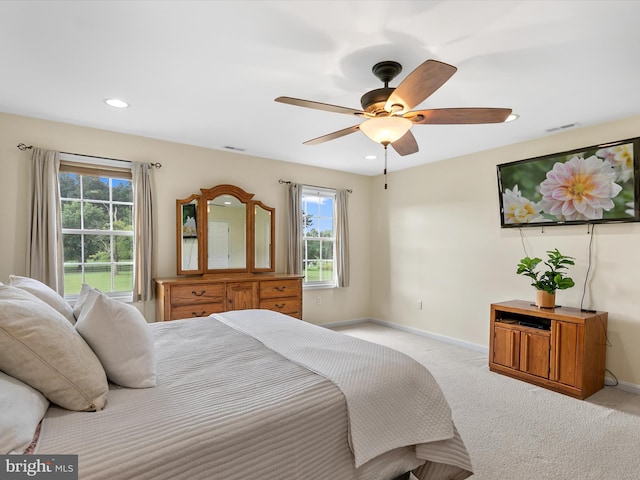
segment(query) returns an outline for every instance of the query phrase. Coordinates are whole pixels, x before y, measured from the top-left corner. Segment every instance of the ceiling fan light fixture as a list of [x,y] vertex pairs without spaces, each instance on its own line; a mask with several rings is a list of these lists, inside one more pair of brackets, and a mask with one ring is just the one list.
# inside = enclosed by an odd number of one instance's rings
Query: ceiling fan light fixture
[[519,115],[514,113],[511,113],[504,121],[505,123],[514,121],[518,119],[519,117]]
[[366,120],[359,125],[359,129],[372,140],[383,145],[387,145],[394,142],[404,136],[411,127],[413,125],[411,121],[403,117],[393,116],[377,117]]

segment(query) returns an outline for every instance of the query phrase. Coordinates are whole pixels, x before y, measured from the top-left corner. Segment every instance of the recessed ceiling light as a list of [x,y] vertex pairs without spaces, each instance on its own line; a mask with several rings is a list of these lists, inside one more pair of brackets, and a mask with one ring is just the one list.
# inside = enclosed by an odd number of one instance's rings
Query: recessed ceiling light
[[129,103],[126,102],[120,99],[113,98],[111,99],[105,99],[104,102],[108,105],[117,108],[125,108],[129,107]]
[[367,160],[372,160],[377,159],[377,156],[375,155],[366,155],[364,158]]
[[509,115],[505,121],[506,122],[511,122],[516,120],[520,117],[518,116],[520,115],[513,113]]

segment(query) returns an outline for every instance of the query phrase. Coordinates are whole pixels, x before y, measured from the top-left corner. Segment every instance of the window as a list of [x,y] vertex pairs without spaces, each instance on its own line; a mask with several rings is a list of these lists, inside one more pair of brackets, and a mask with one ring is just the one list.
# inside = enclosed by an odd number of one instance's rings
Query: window
[[304,280],[303,285],[308,286],[334,287],[336,285],[334,264],[335,252],[335,212],[336,194],[334,190],[303,186],[302,191],[302,234],[303,238],[302,255]]
[[[133,215],[133,191],[130,169],[111,168],[109,161],[101,159],[90,159],[94,165],[73,163],[77,156],[64,154],[61,158],[59,181],[61,201],[62,229],[64,257],[64,284],[66,297],[73,298],[79,294],[82,283],[86,283],[111,296],[131,301],[133,289],[134,246]],[[85,163],[86,157],[78,157]]]

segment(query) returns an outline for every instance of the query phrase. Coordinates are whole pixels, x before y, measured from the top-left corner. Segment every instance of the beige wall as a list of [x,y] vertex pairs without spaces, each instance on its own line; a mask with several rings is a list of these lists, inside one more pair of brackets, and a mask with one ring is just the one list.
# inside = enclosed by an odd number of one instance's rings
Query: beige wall
[[[496,171],[497,164],[638,136],[640,132],[640,116],[623,121],[551,135],[545,138],[393,173],[389,177],[389,190],[385,192],[379,177],[372,189],[372,238],[376,239],[372,246],[372,317],[482,346],[488,347],[490,303],[515,299],[533,300],[534,292],[527,278],[516,275],[516,263],[525,256],[519,229],[500,229]],[[640,386],[640,224],[596,225],[593,238],[592,261],[583,307],[609,311],[608,336],[612,346],[607,348],[607,367],[622,381]],[[590,237],[586,225],[522,229],[524,240],[529,256],[544,256],[546,251],[557,247],[562,253],[576,257],[576,265],[569,270],[576,283],[575,288],[557,292],[557,301],[564,306],[580,306],[587,268]],[[423,301],[423,310],[417,308],[417,301]]]
[[[25,190],[28,153],[14,148],[20,142],[51,149],[124,159],[162,162],[163,168],[155,172],[156,208],[158,215],[158,276],[175,276],[175,198],[184,198],[201,188],[227,182],[238,185],[276,209],[277,268],[282,271],[285,260],[284,239],[285,186],[277,184],[279,178],[323,186],[354,189],[350,199],[352,258],[352,286],[345,289],[309,290],[304,293],[304,319],[317,324],[371,317],[484,347],[488,346],[489,303],[517,298],[532,299],[534,294],[526,278],[515,275],[515,265],[524,255],[519,230],[499,228],[496,164],[636,136],[640,133],[640,117],[548,136],[549,137],[389,174],[389,190],[384,190],[381,176],[373,178],[235,154],[10,115],[0,114],[0,252],[0,281],[6,282],[10,273],[24,274],[26,230]],[[597,225],[593,241],[592,265],[583,306],[609,312],[607,367],[626,384],[640,385],[640,349],[636,348],[640,334],[640,224]],[[585,226],[523,229],[524,242],[530,255],[542,256],[547,249],[555,248],[578,259],[571,273],[577,284],[573,289],[557,292],[559,304],[579,307],[587,268],[590,237]],[[150,320],[154,318],[153,304],[139,306]],[[423,310],[417,309],[417,301],[423,301]]]
[[[234,184],[255,195],[255,198],[276,209],[276,266],[278,271],[283,271],[286,259],[285,250],[285,214],[286,186],[278,183],[280,178],[297,182],[336,188],[349,188],[353,190],[349,201],[351,221],[350,232],[352,244],[352,279],[350,287],[342,289],[324,289],[305,292],[303,301],[304,319],[317,324],[369,317],[370,272],[369,265],[370,246],[369,201],[371,178],[364,176],[276,161],[245,155],[195,147],[145,138],[0,113],[0,258],[0,282],[7,282],[10,274],[24,275],[25,271],[27,163],[31,152],[22,152],[15,147],[20,143],[67,152],[140,161],[160,162],[163,166],[154,172],[155,196],[155,211],[157,215],[157,277],[176,276],[175,221],[175,200],[199,192],[200,187],[209,188],[219,184]],[[156,317],[154,303],[137,305],[150,322]]]

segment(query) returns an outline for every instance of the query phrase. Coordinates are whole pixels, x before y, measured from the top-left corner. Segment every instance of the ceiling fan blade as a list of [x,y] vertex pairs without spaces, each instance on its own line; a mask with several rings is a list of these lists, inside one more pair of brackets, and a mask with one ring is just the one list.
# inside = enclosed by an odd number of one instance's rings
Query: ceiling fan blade
[[405,112],[412,109],[421,103],[443,85],[458,69],[454,66],[434,60],[427,60],[407,76],[395,89],[389,97],[385,105],[385,109],[389,112],[395,111],[393,105],[402,105]]
[[419,151],[419,149],[415,138],[409,129],[402,137],[391,144],[394,149],[399,155],[403,156],[415,153]]
[[505,121],[512,111],[511,109],[501,108],[445,108],[443,109],[436,109],[407,112],[404,116],[416,124],[476,124],[501,123]]
[[282,96],[275,99],[276,102],[284,103],[292,105],[316,109],[331,112],[358,116],[362,116],[366,113],[361,110],[358,110],[346,107],[339,106],[312,101]]
[[359,124],[354,126],[350,127],[319,137],[303,142],[303,144],[308,145],[314,145],[322,143],[339,138],[346,135],[359,131]]

